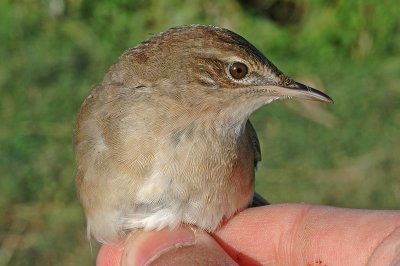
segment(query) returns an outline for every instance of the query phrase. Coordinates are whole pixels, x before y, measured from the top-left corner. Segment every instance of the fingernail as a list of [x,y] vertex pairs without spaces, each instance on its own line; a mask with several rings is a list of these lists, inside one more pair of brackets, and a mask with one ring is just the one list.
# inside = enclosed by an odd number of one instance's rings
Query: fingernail
[[193,231],[188,228],[181,228],[172,232],[168,230],[163,230],[154,232],[137,232],[129,239],[124,251],[121,265],[148,265],[166,252],[173,252],[183,247],[189,246],[195,244],[195,236]]

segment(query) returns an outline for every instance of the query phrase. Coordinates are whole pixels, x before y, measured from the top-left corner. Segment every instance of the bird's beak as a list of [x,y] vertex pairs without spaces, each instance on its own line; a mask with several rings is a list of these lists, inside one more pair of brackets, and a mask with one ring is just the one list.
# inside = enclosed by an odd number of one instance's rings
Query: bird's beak
[[303,84],[294,81],[287,85],[284,85],[268,86],[270,90],[272,90],[274,94],[278,96],[283,98],[286,97],[291,97],[303,99],[319,101],[329,103],[334,103],[334,102],[329,96],[324,93],[320,91]]

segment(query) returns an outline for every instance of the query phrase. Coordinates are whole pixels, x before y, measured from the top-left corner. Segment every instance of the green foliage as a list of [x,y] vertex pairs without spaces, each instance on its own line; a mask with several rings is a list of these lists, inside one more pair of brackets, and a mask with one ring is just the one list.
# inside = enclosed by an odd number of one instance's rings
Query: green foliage
[[110,1],[80,0],[0,1],[0,121],[0,210],[0,265],[87,265],[95,262],[86,238],[84,217],[75,190],[72,138],[74,119],[80,105],[92,86],[101,80],[107,69],[124,50],[146,39],[152,34],[177,25],[199,23],[213,24],[230,28],[245,37],[263,52],[286,73],[298,80],[325,90],[337,103],[331,106],[307,102],[277,102],[260,109],[253,117],[262,145],[263,157],[257,176],[257,189],[272,202],[305,202],[364,208],[397,208],[400,202],[400,88],[400,5],[394,0],[338,1],[295,1],[296,20],[281,21],[272,19],[270,13],[255,12],[257,7],[242,6],[239,1],[229,0],[217,1],[205,0],[141,1],[119,0]]

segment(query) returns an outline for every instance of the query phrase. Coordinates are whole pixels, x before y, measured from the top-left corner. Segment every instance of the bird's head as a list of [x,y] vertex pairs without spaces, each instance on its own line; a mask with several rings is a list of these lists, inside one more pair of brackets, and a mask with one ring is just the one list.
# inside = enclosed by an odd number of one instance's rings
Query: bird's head
[[296,98],[332,103],[333,101],[330,97],[322,92],[297,82],[286,76],[249,42],[242,37],[226,29],[213,26],[193,25],[174,28],[155,36],[133,48],[126,51],[121,57],[119,62],[113,66],[104,82],[118,82],[130,86],[146,86],[150,88],[161,88],[164,92],[182,100],[181,104],[201,106],[207,108],[214,107],[216,111],[226,110],[238,117],[239,112],[245,119],[254,111],[263,105],[277,99]]

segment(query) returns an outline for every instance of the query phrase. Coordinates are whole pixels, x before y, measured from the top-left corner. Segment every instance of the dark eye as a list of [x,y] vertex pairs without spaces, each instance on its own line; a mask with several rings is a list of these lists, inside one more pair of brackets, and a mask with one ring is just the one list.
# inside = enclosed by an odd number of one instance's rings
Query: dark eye
[[234,79],[241,79],[245,77],[248,72],[248,69],[246,65],[240,62],[235,62],[230,66],[229,71],[231,75]]

